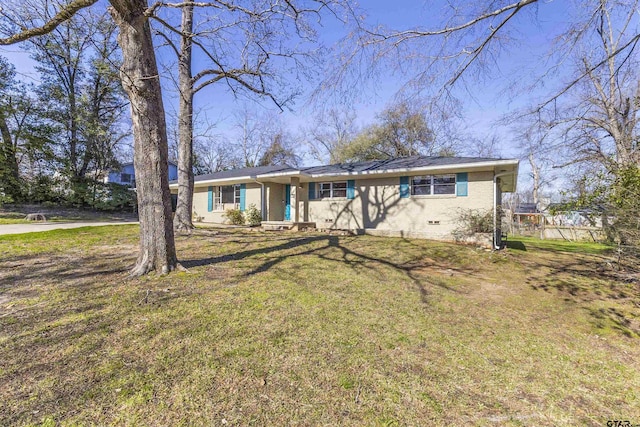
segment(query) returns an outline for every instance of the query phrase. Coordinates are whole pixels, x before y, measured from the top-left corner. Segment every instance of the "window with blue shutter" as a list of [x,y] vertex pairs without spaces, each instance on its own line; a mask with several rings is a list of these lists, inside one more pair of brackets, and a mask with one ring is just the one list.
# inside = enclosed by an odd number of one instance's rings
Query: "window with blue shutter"
[[457,173],[456,176],[456,195],[459,196],[467,196],[468,194],[468,174],[466,173]]
[[209,186],[208,189],[208,212],[212,212],[213,210],[213,198],[214,200],[213,191],[213,186]]
[[403,198],[408,198],[410,195],[409,177],[407,176],[404,176],[400,177],[400,197]]
[[308,192],[308,198],[309,200],[313,200],[316,198],[315,193],[316,186],[315,182],[311,182],[307,185],[309,185]]
[[240,184],[240,202],[239,200],[240,211],[244,211],[245,210],[246,198],[246,184],[242,183],[244,184]]
[[355,199],[355,180],[348,180],[347,183],[347,191],[346,193],[347,199]]

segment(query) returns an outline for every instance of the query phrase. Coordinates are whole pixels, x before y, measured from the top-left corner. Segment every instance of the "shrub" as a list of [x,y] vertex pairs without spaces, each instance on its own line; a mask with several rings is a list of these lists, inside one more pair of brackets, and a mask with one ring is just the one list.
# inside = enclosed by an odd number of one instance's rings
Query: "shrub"
[[55,178],[45,175],[39,175],[27,183],[26,196],[30,203],[41,203],[46,201],[58,204],[62,203],[65,199],[64,194],[64,184],[63,180],[59,178]]
[[251,226],[256,226],[260,225],[262,220],[261,211],[256,208],[255,204],[250,204],[248,208],[244,213],[247,224]]
[[14,202],[13,198],[9,195],[6,195],[4,192],[0,191],[0,208],[1,206],[2,208],[3,204],[9,204]]
[[458,213],[457,219],[458,227],[453,231],[454,237],[463,237],[472,235],[478,233],[493,233],[493,214],[492,210],[470,209],[461,209]]
[[128,187],[114,183],[109,183],[105,184],[101,183],[95,183],[94,188],[93,197],[87,203],[87,205],[95,209],[105,211],[113,211],[132,210],[136,207],[137,203],[136,193]]
[[238,209],[227,209],[224,215],[233,225],[244,225],[245,221],[245,219],[242,211]]

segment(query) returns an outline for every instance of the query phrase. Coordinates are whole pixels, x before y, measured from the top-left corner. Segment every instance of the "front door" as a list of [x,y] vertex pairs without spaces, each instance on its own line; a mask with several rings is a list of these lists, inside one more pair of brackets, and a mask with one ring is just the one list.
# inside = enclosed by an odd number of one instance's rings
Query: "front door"
[[291,211],[291,196],[290,194],[291,188],[290,184],[286,184],[288,185],[285,185],[285,203],[284,220],[286,221],[290,221]]

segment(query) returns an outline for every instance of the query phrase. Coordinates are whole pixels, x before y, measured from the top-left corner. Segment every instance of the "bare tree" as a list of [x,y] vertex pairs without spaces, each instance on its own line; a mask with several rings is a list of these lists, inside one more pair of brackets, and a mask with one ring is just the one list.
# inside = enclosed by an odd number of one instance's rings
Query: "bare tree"
[[[142,275],[154,270],[161,273],[167,273],[178,267],[171,217],[171,202],[168,184],[167,141],[164,111],[156,61],[148,18],[149,11],[145,0],[111,0],[109,10],[119,29],[118,42],[122,50],[123,62],[120,73],[123,86],[130,100],[134,139],[134,163],[136,174],[140,222],[140,250],[136,264],[131,273],[135,275]],[[74,0],[56,6],[51,16],[28,28],[20,28],[12,34],[0,40],[0,45],[12,44],[48,34],[81,10],[95,4],[97,0]],[[14,16],[3,9],[2,14],[4,20],[15,21]],[[14,15],[23,9],[19,8],[11,11]]]
[[[267,88],[266,81],[271,72],[267,67],[271,58],[292,58],[293,62],[287,71],[279,70],[283,83],[300,75],[299,61],[295,50],[290,50],[284,42],[287,35],[294,34],[303,38],[315,35],[312,24],[325,10],[337,17],[341,14],[331,6],[343,3],[324,0],[313,0],[294,2],[269,1],[230,3],[219,0],[201,3],[167,3],[160,1],[147,8],[147,0],[110,0],[110,12],[119,28],[118,42],[123,52],[122,81],[131,103],[134,138],[134,161],[138,186],[140,221],[141,226],[140,253],[133,275],[143,274],[151,270],[169,272],[178,266],[175,251],[167,173],[167,135],[158,72],[149,23],[150,16],[171,33],[176,33],[186,40],[185,55],[176,50],[184,65],[190,67],[190,43],[200,46],[205,55],[215,67],[202,70],[189,78],[188,72],[183,72],[184,79],[191,83],[191,91],[186,90],[185,104],[198,90],[221,80],[227,82],[232,90],[247,90],[270,97],[280,105],[288,99],[277,100]],[[49,34],[81,10],[94,5],[98,0],[72,0],[51,6],[52,14],[27,28],[16,25],[18,13],[25,10],[25,5],[0,12],[3,19],[0,30],[9,30],[9,36],[0,40],[0,44],[11,44]],[[194,40],[194,35],[190,29],[190,11],[192,7],[209,7],[221,14],[210,17],[212,21],[225,12],[236,17],[234,21],[223,23],[212,31],[212,45],[208,47]],[[219,59],[228,57],[227,49],[234,37],[227,39],[223,35],[243,26],[249,38],[246,43],[240,42],[241,59],[253,58],[260,65],[261,73],[244,65],[234,68]],[[167,8],[187,9],[182,31],[161,17],[158,12]],[[182,183],[191,171],[192,147],[185,147]],[[193,112],[187,108],[183,109],[185,117]],[[273,30],[277,30],[278,37],[272,39]],[[219,57],[210,54],[220,52]],[[191,214],[189,209],[187,223]]]
[[[578,198],[584,198],[588,188],[603,188],[598,185],[585,187],[583,184],[597,178],[603,184],[614,182],[619,172],[640,163],[640,153],[638,146],[638,125],[640,106],[636,101],[640,95],[640,74],[637,70],[640,64],[635,50],[628,50],[624,56],[620,54],[622,47],[635,37],[629,29],[638,12],[638,2],[626,3],[631,9],[621,8],[618,4],[602,0],[593,12],[590,26],[581,25],[573,31],[590,34],[589,43],[574,46],[572,55],[566,62],[573,65],[571,72],[580,79],[571,80],[570,87],[564,87],[561,97],[556,97],[551,105],[538,105],[516,116],[517,126],[526,126],[524,131],[518,132],[523,157],[530,163],[533,182],[534,199],[539,199],[536,195],[545,184],[553,179],[548,166],[565,169],[577,182],[575,194]],[[568,38],[575,44],[577,37],[569,33]]]
[[236,126],[231,137],[235,140],[231,144],[235,153],[235,157],[239,159],[241,167],[252,167],[283,163],[296,165],[300,162],[294,146],[293,138],[286,129],[278,113],[269,110],[261,112],[245,104],[242,109],[235,113]]
[[338,93],[349,92],[349,88],[359,88],[369,79],[388,74],[390,70],[408,77],[404,90],[409,93],[430,92],[437,97],[451,97],[450,88],[466,76],[477,77],[477,72],[494,63],[512,38],[518,24],[517,19],[528,12],[535,12],[539,0],[504,0],[485,2],[463,0],[443,2],[436,5],[429,4],[432,27],[418,26],[411,28],[390,28],[382,25],[368,26],[362,24],[349,38],[345,38],[337,54],[343,59],[330,69],[320,91],[329,87],[342,89]]
[[261,138],[260,132],[261,120],[256,110],[251,108],[245,104],[242,109],[234,112],[235,123],[234,130],[235,128],[234,142],[232,142],[238,157],[240,158],[242,167],[255,167],[267,146],[267,141]]
[[269,144],[258,162],[258,166],[283,165],[298,166],[300,163],[300,158],[297,154],[295,149],[293,140],[290,134],[283,127],[272,129],[271,135],[265,133],[264,137],[270,140]]
[[640,74],[637,69],[640,64],[637,53],[633,50],[626,51],[624,55],[619,54],[630,41],[637,38],[628,34],[639,12],[637,1],[633,2],[628,10],[619,8],[616,4],[602,0],[601,5],[594,13],[593,44],[581,47],[575,54],[576,74],[581,74],[585,77],[578,82],[572,92],[567,92],[569,99],[560,105],[564,107],[559,111],[545,111],[550,125],[564,130],[562,135],[576,154],[571,160],[575,162],[584,161],[595,161],[603,165],[607,171],[615,174],[617,170],[640,164],[640,151],[638,145],[638,125],[640,118]]
[[[569,138],[573,139],[572,152],[582,143],[581,153],[585,159],[599,156],[601,162],[610,162],[613,154],[614,163],[626,164],[638,162],[632,129],[636,126],[638,103],[632,101],[637,98],[639,76],[635,71],[638,67],[636,48],[640,38],[636,20],[640,10],[638,0],[581,0],[567,3],[568,25],[558,30],[556,40],[547,58],[548,68],[536,76],[513,76],[518,79],[526,78],[526,83],[516,85],[529,90],[543,86],[550,88],[547,96],[535,101],[525,113],[533,113],[549,126],[562,126],[570,132],[563,135],[565,147]],[[536,20],[536,11],[550,5],[536,0],[477,2],[466,1],[446,3],[441,10],[441,19],[431,28],[396,29],[379,27],[355,33],[357,44],[351,44],[349,59],[356,61],[368,51],[371,67],[401,65],[409,74],[412,89],[420,90],[437,86],[441,95],[447,95],[455,83],[478,82],[479,73],[486,75],[512,40],[516,38],[519,27],[529,20]],[[557,72],[572,72],[570,79],[557,79]],[[333,75],[338,79],[350,76],[343,72]],[[608,139],[613,145],[601,144]]]
[[[567,25],[554,27],[556,39],[544,62],[547,68],[537,67],[533,75],[528,68],[525,74],[515,73],[504,81],[510,96],[519,88],[529,96],[532,90],[546,90],[546,95],[532,99],[529,108],[517,115],[516,120],[533,118],[549,129],[548,147],[555,147],[555,165],[564,166],[598,162],[605,173],[600,180],[615,182],[628,182],[617,174],[626,174],[640,163],[637,131],[639,84],[637,47],[640,37],[637,21],[640,10],[638,0],[585,0],[566,2],[543,2],[536,0],[506,0],[486,2],[458,1],[446,2],[436,15],[442,17],[431,27],[362,29],[342,53],[348,57],[350,65],[362,63],[373,64],[370,68],[390,68],[407,73],[410,88],[419,91],[435,87],[438,96],[445,96],[461,88],[468,89],[497,70],[496,64],[515,39],[529,33],[531,22],[545,23],[537,19],[537,12],[555,5],[564,5]],[[333,84],[350,85],[374,73],[369,69],[364,73],[350,73],[344,65],[333,76]],[[541,165],[534,156],[534,172]],[[594,188],[612,188],[605,185]]]
[[515,127],[513,131],[519,142],[520,158],[527,161],[530,167],[529,176],[531,179],[531,192],[527,196],[538,208],[544,191],[548,185],[555,179],[554,173],[552,172],[553,166],[560,159],[558,155],[558,150],[553,143],[555,136],[552,129],[536,120],[526,123],[521,123],[520,126],[525,126],[519,129]]
[[219,136],[215,137],[207,136],[202,136],[194,138],[194,172],[197,174],[210,174],[228,169],[240,167],[241,162],[236,155],[232,144],[226,138]]
[[326,111],[320,112],[316,117],[313,125],[308,129],[303,129],[303,133],[309,135],[306,144],[313,158],[322,163],[337,163],[339,150],[356,137],[358,130],[356,123],[357,116],[354,110],[349,108],[339,109],[333,108]]
[[174,218],[174,228],[179,231],[187,231],[193,228],[192,217],[194,181],[193,164],[193,102],[195,91],[192,73],[193,20],[194,7],[191,3],[182,7],[181,39],[178,60],[179,90],[180,94],[178,128],[178,194],[176,210]]
[[465,139],[464,149],[464,154],[476,157],[497,158],[501,157],[501,146],[503,145],[501,140],[496,134],[483,137],[479,137],[471,134],[461,137]]
[[[229,3],[222,1],[213,1],[209,3],[177,3],[164,5],[182,9],[182,18],[179,31],[167,21],[171,18],[156,13],[152,16],[160,25],[159,34],[167,45],[171,47],[178,59],[178,84],[180,96],[178,178],[178,200],[174,224],[176,230],[187,231],[192,228],[193,166],[193,100],[196,93],[220,82],[237,95],[246,95],[268,99],[281,109],[291,102],[299,90],[294,82],[302,77],[311,69],[318,50],[316,22],[329,13],[335,19],[343,8],[343,0],[287,1],[261,0],[253,2]],[[212,8],[216,14],[205,14],[205,18],[195,29],[194,20],[199,14],[193,11],[204,8]],[[198,63],[198,70],[193,70],[193,48],[207,61]],[[180,47],[172,40],[175,33],[180,37]],[[246,164],[254,164],[258,159],[247,159]]]

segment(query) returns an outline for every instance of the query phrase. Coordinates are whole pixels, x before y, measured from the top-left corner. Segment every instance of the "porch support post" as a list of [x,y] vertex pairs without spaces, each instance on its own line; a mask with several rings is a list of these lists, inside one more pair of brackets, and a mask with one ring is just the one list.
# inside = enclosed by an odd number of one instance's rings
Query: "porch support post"
[[298,204],[299,198],[299,194],[300,179],[296,177],[291,177],[291,183],[290,187],[291,191],[290,204],[291,214],[290,218],[294,223],[300,222],[299,208]]
[[266,191],[265,184],[262,182],[255,181],[258,182],[261,186],[261,208],[260,206],[261,213],[261,217],[262,221],[267,221],[268,218],[267,213],[267,204],[266,195],[267,197]]

